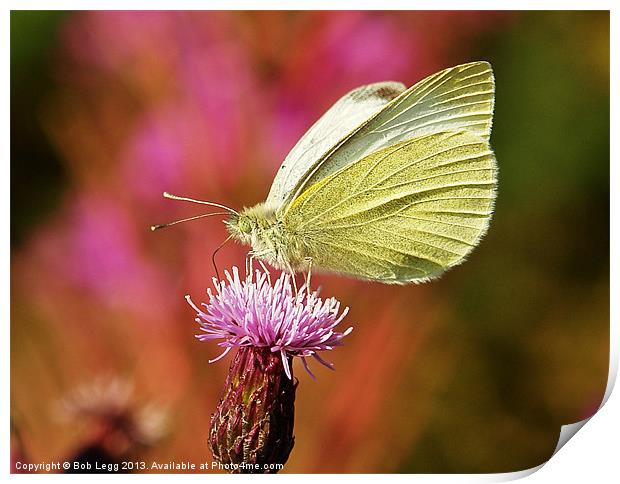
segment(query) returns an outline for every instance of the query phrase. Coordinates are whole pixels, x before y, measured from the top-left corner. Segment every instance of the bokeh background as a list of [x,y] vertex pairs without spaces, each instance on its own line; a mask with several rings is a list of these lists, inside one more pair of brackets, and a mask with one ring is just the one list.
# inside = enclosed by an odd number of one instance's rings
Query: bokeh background
[[[194,339],[197,328],[183,297],[187,292],[199,300],[214,274],[210,254],[226,236],[222,224],[210,218],[152,234],[149,225],[200,213],[200,207],[161,199],[164,190],[241,207],[263,201],[279,163],[307,127],[342,94],[359,84],[396,79],[409,85],[440,69],[475,60],[490,60],[496,73],[497,100],[492,141],[500,166],[499,196],[490,232],[466,263],[432,284],[397,288],[321,275],[312,280],[352,308],[348,320],[356,328],[345,345],[327,356],[338,368],[334,373],[316,365],[317,382],[295,367],[299,381],[296,422],[296,445],[284,472],[501,472],[527,469],[550,458],[562,425],[589,416],[600,404],[607,380],[609,331],[609,14],[602,12],[32,12],[11,13],[11,236],[12,240],[11,417],[13,461],[39,462],[92,452],[151,461],[211,461],[206,441],[209,418],[220,395],[230,359],[208,365],[220,348]],[[219,253],[220,267],[244,264],[244,248],[230,245]],[[109,409],[116,409],[144,431],[142,440],[127,437],[129,424],[111,420]]]

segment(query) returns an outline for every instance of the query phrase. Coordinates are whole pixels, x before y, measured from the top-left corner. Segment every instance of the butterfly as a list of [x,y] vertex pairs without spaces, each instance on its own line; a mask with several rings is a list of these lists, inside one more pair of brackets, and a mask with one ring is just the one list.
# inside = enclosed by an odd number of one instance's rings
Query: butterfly
[[312,126],[287,155],[275,177],[266,201],[238,212],[222,205],[165,194],[169,198],[194,201],[222,208],[230,215],[225,224],[232,238],[251,247],[250,256],[290,272],[315,270],[338,273],[355,278],[391,284],[419,283],[438,277],[449,268],[463,262],[487,231],[496,197],[497,164],[489,143],[494,105],[494,76],[489,62],[473,62],[443,70],[420,81],[408,89],[399,82],[380,82],[362,86],[344,95]]

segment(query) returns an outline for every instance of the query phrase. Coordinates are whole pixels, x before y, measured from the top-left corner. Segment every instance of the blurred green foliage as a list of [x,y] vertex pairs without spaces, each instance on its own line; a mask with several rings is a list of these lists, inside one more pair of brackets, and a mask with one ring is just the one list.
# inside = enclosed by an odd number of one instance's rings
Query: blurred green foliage
[[43,130],[38,116],[41,103],[45,96],[49,94],[53,86],[52,61],[51,57],[55,47],[56,31],[67,13],[56,11],[12,11],[10,17],[11,67],[10,72],[11,94],[10,98],[11,106],[11,244],[13,249],[24,240],[30,230],[43,221],[46,215],[51,214],[59,201],[64,181],[63,168],[59,160]]

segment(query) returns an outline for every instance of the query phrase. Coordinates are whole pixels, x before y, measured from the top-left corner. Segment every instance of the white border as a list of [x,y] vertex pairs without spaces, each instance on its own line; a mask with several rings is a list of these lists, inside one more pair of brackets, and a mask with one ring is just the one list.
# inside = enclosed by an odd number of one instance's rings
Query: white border
[[[204,483],[205,478],[214,483],[277,478],[284,482],[305,481],[315,484],[315,480],[344,482],[356,480],[375,482],[380,478],[393,481],[440,482],[498,482],[517,479],[527,476],[530,482],[544,483],[567,482],[582,482],[586,479],[596,482],[609,482],[611,476],[619,476],[618,458],[613,450],[617,448],[614,430],[620,428],[620,397],[611,391],[617,375],[620,335],[618,328],[619,301],[611,298],[610,372],[605,405],[582,427],[578,438],[569,440],[548,463],[537,468],[509,474],[451,475],[318,475],[308,474],[300,475],[284,474],[277,476],[175,475],[174,479]],[[219,0],[206,2],[197,0],[157,1],[129,1],[109,0],[105,2],[92,0],[48,2],[29,0],[7,2],[11,9],[62,9],[70,10],[93,9],[201,9],[207,7],[214,9],[285,9],[293,7],[301,9],[358,9],[362,10],[409,9],[447,10],[456,9],[523,9],[536,10],[559,9],[584,10],[610,10],[610,1],[569,2],[528,0],[519,2],[476,1],[420,1],[416,2],[385,0],[381,2],[363,0],[356,2],[319,1],[293,3],[284,0],[259,2],[246,1],[228,2]],[[2,78],[3,94],[2,136],[5,156],[2,165],[3,174],[0,178],[0,194],[2,202],[0,213],[0,225],[3,229],[0,239],[2,268],[0,310],[4,321],[2,363],[5,387],[1,405],[3,420],[1,455],[4,473],[10,473],[9,451],[10,447],[8,383],[10,375],[10,343],[9,339],[10,301],[10,279],[9,196],[10,185],[9,166],[10,155],[9,146],[10,115],[9,102],[10,16],[7,8],[2,24],[3,37],[2,60],[3,74]],[[620,247],[617,220],[613,220],[619,209],[614,189],[618,187],[617,141],[611,138],[611,247]],[[617,278],[620,267],[620,255],[612,250],[611,265],[611,294],[620,294]],[[129,479],[153,482],[168,482],[172,476],[166,474],[151,475],[113,476],[114,481]],[[616,13],[611,11],[611,52],[617,52],[618,40],[617,30],[619,25]],[[611,92],[611,133],[615,132],[618,103],[616,94]],[[45,479],[82,482],[85,476],[46,475]],[[617,63],[612,57],[611,86],[618,85]],[[12,474],[11,479],[21,480],[42,479],[38,476]],[[92,475],[87,480],[97,481],[111,477],[103,475]],[[565,433],[574,433],[576,427],[566,426]]]

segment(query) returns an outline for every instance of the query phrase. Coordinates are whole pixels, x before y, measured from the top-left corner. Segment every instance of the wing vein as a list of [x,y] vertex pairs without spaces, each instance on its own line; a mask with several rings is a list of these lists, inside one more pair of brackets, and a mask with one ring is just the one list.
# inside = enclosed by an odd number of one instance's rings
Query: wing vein
[[471,225],[459,224],[452,222],[443,221],[435,219],[430,219],[404,214],[397,214],[396,217],[408,219],[411,219],[423,221],[440,224],[463,228],[478,230],[480,229],[480,227],[472,226]]
[[[488,94],[493,94],[494,90],[490,90],[486,91],[478,91],[464,94],[440,101],[429,105],[431,107],[439,106],[445,104],[462,99],[470,97],[481,96]],[[461,107],[464,107],[478,103],[488,103],[492,104],[492,97],[490,96],[483,100],[472,103],[462,104]],[[438,99],[443,97],[443,95],[435,97]]]
[[[494,171],[494,168],[473,168],[475,169],[455,170],[443,173],[432,175],[423,178],[413,179],[408,181],[395,184],[384,187],[374,187],[367,190],[361,193],[372,191],[379,191],[402,187],[410,184],[422,181],[430,180],[436,178],[462,173],[474,172],[479,171]],[[480,181],[473,181],[477,184],[481,182],[483,183],[487,180]],[[446,185],[441,186],[436,188],[442,188]]]
[[[438,262],[424,257],[421,257],[417,254],[402,251],[393,247],[386,246],[366,240],[361,240],[353,238],[348,239],[362,244],[366,244],[381,249],[387,249],[396,252],[405,256],[414,257],[418,259],[425,260],[431,263],[440,265]],[[381,258],[375,255],[368,254],[363,252],[356,252],[373,258],[376,260],[384,262],[388,264],[404,268],[417,270],[417,271],[422,273],[424,278],[431,273],[420,268],[409,265],[405,265],[394,260]],[[336,246],[342,249],[348,249],[336,244],[332,244],[332,246]],[[393,274],[393,270],[389,269]],[[352,251],[354,250],[350,249],[348,250]]]
[[[470,196],[466,197],[459,197],[437,198],[411,202],[391,213],[358,223],[334,226],[330,225],[340,220],[345,220],[351,216],[347,214],[343,217],[329,221],[329,229],[341,229],[346,228],[361,227],[365,225],[396,216],[415,205],[437,201],[451,201],[456,199],[463,200],[491,200],[495,197],[473,197]],[[449,213],[469,213],[477,215],[487,215],[491,213],[470,212],[464,211],[453,211]],[[375,208],[377,207],[373,207],[356,213],[356,215]]]
[[[393,237],[399,237],[407,239],[405,240],[410,240],[418,244],[422,244],[437,250],[449,253],[458,257],[462,257],[464,255],[450,250],[443,247],[436,246],[427,242],[420,241],[416,239],[410,239],[406,238],[399,234],[394,233],[388,230],[386,230],[380,227],[376,229]],[[392,248],[380,246],[378,247],[387,248],[394,250],[403,254],[419,258],[422,258],[417,255],[404,252]],[[440,264],[439,262],[429,259],[432,262]],[[354,238],[350,240],[355,240]]]
[[[428,112],[416,117],[409,118],[405,121],[395,124],[387,126],[385,124],[381,126],[381,129],[375,129],[369,132],[369,134],[378,134],[386,132],[399,127],[408,125],[416,121],[418,121],[427,117],[436,116],[442,113],[446,113],[450,111],[461,109],[470,105],[483,104],[488,104],[490,101],[478,101],[478,102],[462,105],[452,106],[448,108],[437,110],[433,112]],[[427,123],[416,126],[414,130],[450,119],[451,121],[455,119],[461,119],[465,117],[488,115],[491,110],[483,110],[485,111],[471,113],[467,113],[461,116],[448,116],[437,119]],[[404,132],[405,133],[411,132],[413,130],[409,130]]]

